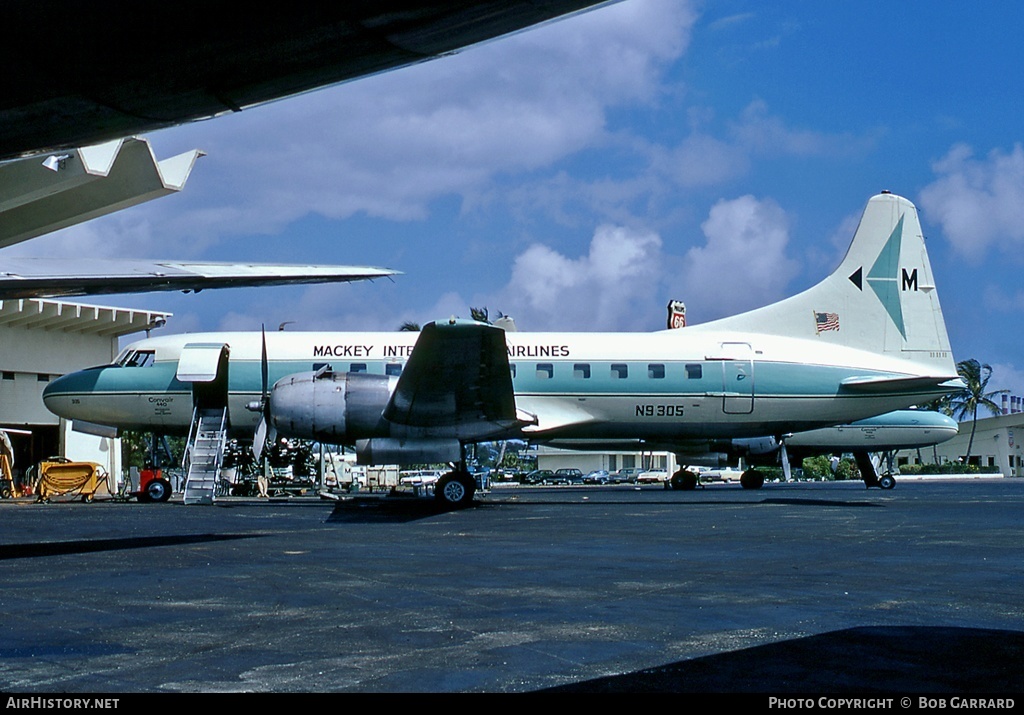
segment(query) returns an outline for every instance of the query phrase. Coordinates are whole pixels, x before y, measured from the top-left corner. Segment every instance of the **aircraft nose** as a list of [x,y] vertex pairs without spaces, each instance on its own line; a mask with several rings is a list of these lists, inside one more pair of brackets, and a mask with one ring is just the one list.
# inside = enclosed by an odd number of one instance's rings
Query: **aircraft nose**
[[78,419],[88,419],[84,414],[88,407],[89,397],[95,390],[97,381],[103,368],[92,368],[86,370],[70,373],[50,381],[44,389],[42,396],[44,404],[48,410],[60,417],[71,420]]

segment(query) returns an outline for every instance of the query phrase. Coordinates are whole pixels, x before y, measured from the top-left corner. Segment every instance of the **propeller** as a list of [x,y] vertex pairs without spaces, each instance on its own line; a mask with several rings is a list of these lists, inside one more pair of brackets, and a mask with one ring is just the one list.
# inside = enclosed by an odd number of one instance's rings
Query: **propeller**
[[261,416],[254,435],[252,449],[256,459],[260,460],[268,440],[276,440],[276,431],[273,427],[270,420],[269,383],[269,370],[265,326],[261,326],[262,351],[261,356],[261,397],[259,401],[247,404],[247,409],[260,412]]

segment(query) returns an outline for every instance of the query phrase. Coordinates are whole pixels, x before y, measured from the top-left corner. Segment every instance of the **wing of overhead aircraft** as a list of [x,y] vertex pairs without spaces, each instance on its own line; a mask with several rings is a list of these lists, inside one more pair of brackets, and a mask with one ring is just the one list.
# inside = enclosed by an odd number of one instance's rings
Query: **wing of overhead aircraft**
[[11,258],[6,258],[0,264],[0,300],[162,291],[200,291],[206,289],[346,282],[393,276],[399,272],[382,268],[354,266],[242,263],[168,262],[137,260]]
[[4,67],[0,105],[0,159],[105,141],[231,112],[317,88],[443,56],[472,45],[607,2],[603,0],[381,0],[371,2],[248,4],[240,9],[238,4],[192,0],[126,6],[121,1],[97,0],[81,6],[47,0],[9,0],[0,5],[0,26],[5,30],[0,49],[0,66]]

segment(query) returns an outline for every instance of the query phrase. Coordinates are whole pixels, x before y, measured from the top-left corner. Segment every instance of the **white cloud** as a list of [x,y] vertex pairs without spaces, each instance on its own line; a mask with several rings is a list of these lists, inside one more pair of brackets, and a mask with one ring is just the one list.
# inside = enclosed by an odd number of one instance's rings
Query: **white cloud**
[[[1010,394],[1019,397],[1024,396],[1024,370],[1010,363],[991,363],[992,371],[988,386],[990,391],[1005,389],[1010,390]],[[1001,396],[994,401],[1001,405]]]
[[520,329],[531,331],[560,330],[596,331],[634,330],[651,324],[652,306],[657,304],[662,278],[661,239],[655,234],[607,225],[598,228],[593,237],[587,254],[576,258],[569,258],[544,245],[533,245],[515,259],[509,284],[486,303],[513,317]]
[[670,164],[665,167],[665,173],[673,177],[678,184],[686,188],[716,185],[745,174],[750,169],[749,153],[737,145],[725,142],[707,134],[696,132],[685,139],[665,156],[665,160]]
[[[216,242],[226,237],[279,233],[291,222],[312,213],[339,220],[359,214],[399,221],[423,220],[438,197],[482,192],[497,175],[538,169],[606,140],[606,113],[611,107],[656,101],[665,67],[685,51],[696,16],[689,4],[672,0],[635,0],[611,5],[462,51],[458,54],[214,119],[159,132],[150,137],[161,156],[198,147],[207,152],[174,208],[162,201],[130,211],[147,218],[149,235],[132,239],[114,216],[96,220],[96,233],[104,238],[90,244],[94,256],[165,256],[169,241]],[[64,245],[60,238],[34,243],[35,253],[58,251]],[[93,235],[70,228],[70,242],[90,241]]]
[[1024,243],[1024,147],[1017,143],[1009,154],[995,148],[985,159],[976,159],[972,149],[964,144],[956,144],[945,157],[933,164],[933,170],[939,177],[921,191],[919,202],[929,220],[938,222],[949,240],[960,254],[972,260],[980,260],[994,246],[1008,253],[1018,251]]
[[455,55],[176,130],[174,140],[209,152],[192,178],[187,208],[168,218],[163,230],[215,236],[278,232],[290,222],[312,212],[340,220],[359,213],[401,221],[424,219],[433,199],[479,191],[498,174],[538,169],[605,140],[606,110],[625,103],[654,101],[665,66],[685,51],[695,17],[687,4],[662,0],[644,0],[616,4],[466,50]]
[[712,207],[708,218],[701,226],[707,240],[704,246],[691,248],[687,253],[683,268],[682,295],[677,296],[687,304],[690,315],[703,322],[768,304],[785,296],[786,285],[797,274],[798,263],[785,255],[789,237],[789,223],[784,211],[771,199],[760,200],[748,195],[732,200],[721,200]]
[[739,119],[731,123],[730,128],[736,141],[752,153],[771,156],[846,156],[862,152],[872,146],[876,138],[872,132],[857,136],[846,133],[827,133],[791,127],[778,116],[770,113],[767,103],[756,98],[743,111]]

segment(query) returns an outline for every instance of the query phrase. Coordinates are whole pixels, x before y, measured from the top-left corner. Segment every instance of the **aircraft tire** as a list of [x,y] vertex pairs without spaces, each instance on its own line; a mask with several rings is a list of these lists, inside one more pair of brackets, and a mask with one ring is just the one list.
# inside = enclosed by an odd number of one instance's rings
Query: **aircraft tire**
[[672,489],[683,490],[696,490],[698,483],[698,478],[696,474],[687,470],[680,470],[673,474],[670,481]]
[[885,490],[889,490],[894,488],[896,480],[893,476],[888,474],[880,477],[878,481],[878,486]]
[[763,487],[764,481],[764,474],[758,470],[754,469],[750,469],[743,472],[740,478],[741,486],[745,489],[759,489]]
[[440,478],[437,482],[434,490],[435,500],[444,505],[455,508],[464,508],[472,503],[476,487],[475,480],[466,472],[449,472]]
[[[148,483],[144,493],[145,501],[150,502],[165,502],[169,500],[171,493],[171,486],[166,480],[160,479],[155,479]],[[144,498],[140,496],[140,502]]]

